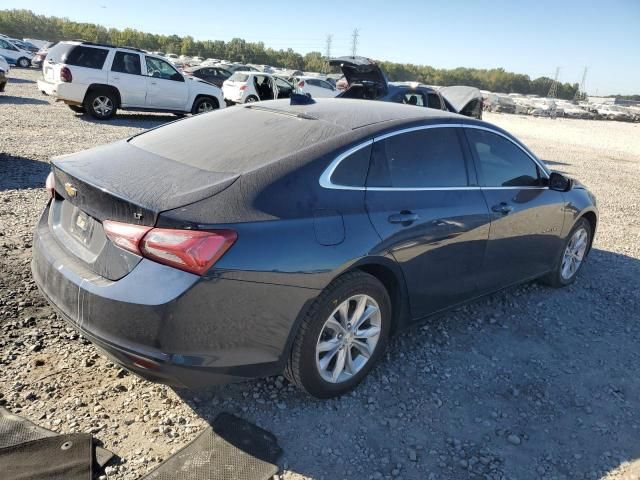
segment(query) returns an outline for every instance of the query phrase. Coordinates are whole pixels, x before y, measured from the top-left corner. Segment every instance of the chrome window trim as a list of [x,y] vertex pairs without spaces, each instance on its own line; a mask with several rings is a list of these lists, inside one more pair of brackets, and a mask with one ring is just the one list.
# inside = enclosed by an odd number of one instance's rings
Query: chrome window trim
[[370,139],[355,146],[344,152],[334,159],[322,174],[319,180],[320,185],[324,188],[343,190],[351,190],[364,191],[366,187],[350,186],[334,184],[331,181],[331,177],[338,165],[347,157],[361,149],[373,144],[374,140]]
[[528,186],[506,186],[486,187],[476,186],[452,187],[366,187],[350,186],[335,184],[331,181],[331,177],[338,166],[344,159],[357,151],[371,145],[375,142],[394,136],[415,131],[437,128],[469,128],[488,131],[504,138],[516,146],[523,152],[539,167],[544,178],[549,179],[549,172],[545,166],[530,152],[525,147],[515,140],[500,132],[491,128],[480,125],[464,124],[458,123],[423,125],[401,129],[377,136],[361,143],[344,152],[334,159],[321,175],[319,181],[320,186],[328,189],[362,191],[368,190],[373,191],[432,191],[481,190],[538,189],[548,189],[548,187]]

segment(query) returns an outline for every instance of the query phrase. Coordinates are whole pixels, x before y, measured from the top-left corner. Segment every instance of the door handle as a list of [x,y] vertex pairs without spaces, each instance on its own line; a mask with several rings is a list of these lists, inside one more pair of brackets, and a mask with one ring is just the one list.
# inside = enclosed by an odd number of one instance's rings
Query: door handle
[[157,82],[151,82],[151,85],[157,85]]
[[388,218],[389,223],[397,224],[398,223],[403,224],[405,227],[416,221],[419,217],[417,214],[409,211],[404,210],[399,213],[390,215]]
[[118,76],[113,76],[112,79],[114,80],[118,80],[121,78]]
[[506,215],[513,211],[513,207],[509,205],[505,202],[500,202],[502,203],[492,206],[491,209],[492,211],[497,213],[501,213],[502,215]]

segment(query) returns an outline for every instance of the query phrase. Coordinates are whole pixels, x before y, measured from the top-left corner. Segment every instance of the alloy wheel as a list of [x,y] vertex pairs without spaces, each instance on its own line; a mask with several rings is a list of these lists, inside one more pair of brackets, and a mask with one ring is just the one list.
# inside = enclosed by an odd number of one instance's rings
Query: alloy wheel
[[588,245],[588,234],[585,228],[580,228],[575,231],[565,249],[561,269],[561,275],[564,280],[569,280],[577,273],[583,261]]
[[113,108],[113,102],[109,97],[105,96],[99,96],[94,99],[92,106],[93,110],[101,117],[106,117],[112,112]]
[[322,328],[316,344],[316,366],[319,374],[326,381],[332,383],[341,383],[349,380],[361,370],[368,362],[373,354],[381,334],[381,314],[379,306],[373,298],[367,295],[361,294],[352,296],[341,303],[326,320]]
[[198,107],[197,112],[198,113],[202,113],[209,112],[214,110],[214,108],[213,104],[209,101],[203,101],[203,103],[202,101]]

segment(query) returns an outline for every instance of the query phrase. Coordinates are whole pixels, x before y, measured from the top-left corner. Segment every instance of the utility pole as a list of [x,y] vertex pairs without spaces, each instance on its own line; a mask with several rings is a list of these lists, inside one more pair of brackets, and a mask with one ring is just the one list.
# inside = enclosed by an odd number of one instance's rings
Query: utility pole
[[559,75],[560,67],[557,67],[555,72],[555,76],[550,88],[548,95],[548,98],[556,98],[557,94],[557,88]]
[[331,51],[332,39],[333,35],[329,34],[328,34],[326,38],[326,42],[325,61],[323,65],[322,73],[327,73],[329,70],[329,60],[331,57]]
[[357,52],[357,48],[358,42],[359,32],[357,28],[355,28],[352,34],[352,56],[355,57]]
[[584,69],[581,82],[579,88],[574,97],[574,101],[586,100],[587,98],[586,87],[586,80],[588,69],[587,65],[586,67],[585,65]]

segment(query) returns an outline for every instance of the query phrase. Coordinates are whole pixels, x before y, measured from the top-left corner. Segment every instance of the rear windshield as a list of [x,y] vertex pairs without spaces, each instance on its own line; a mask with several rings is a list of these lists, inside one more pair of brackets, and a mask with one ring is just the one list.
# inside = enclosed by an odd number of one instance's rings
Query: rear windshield
[[329,139],[345,131],[344,128],[325,121],[298,118],[294,116],[255,108],[234,107],[200,115],[151,130],[130,139],[129,144],[171,160],[212,172],[229,173],[241,173],[255,169]]
[[230,81],[239,82],[245,82],[248,80],[249,76],[248,74],[241,73],[235,72],[229,79]]
[[66,64],[89,68],[102,69],[104,63],[109,51],[105,49],[82,46],[76,46],[63,59]]

